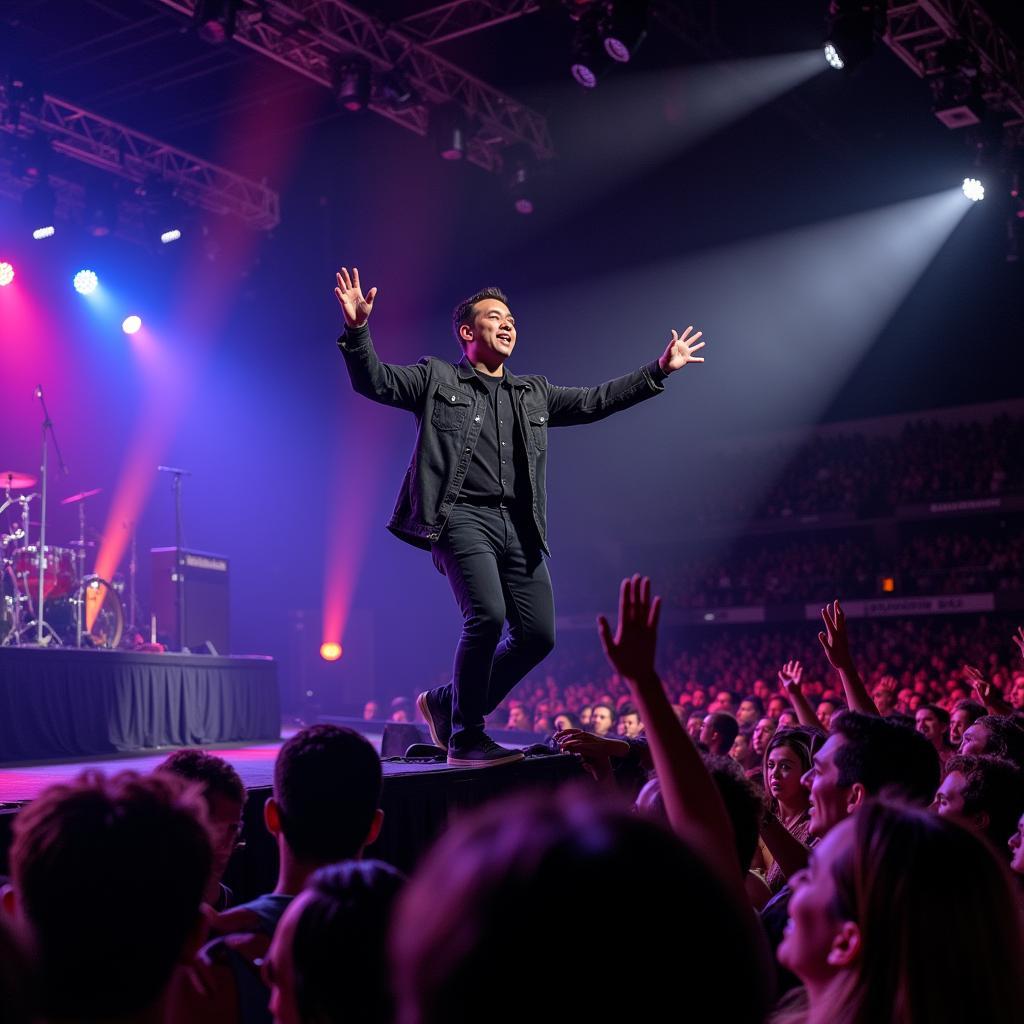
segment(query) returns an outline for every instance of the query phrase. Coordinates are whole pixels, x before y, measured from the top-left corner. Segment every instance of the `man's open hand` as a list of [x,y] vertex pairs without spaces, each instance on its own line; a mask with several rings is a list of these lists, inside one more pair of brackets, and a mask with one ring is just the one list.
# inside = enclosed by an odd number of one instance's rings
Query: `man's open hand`
[[694,327],[690,326],[681,335],[672,329],[670,342],[659,360],[659,364],[664,373],[668,374],[680,369],[688,363],[704,363],[704,358],[693,355],[707,343],[698,340],[703,336],[700,330],[691,336]]
[[364,326],[372,310],[377,291],[375,286],[364,296],[361,287],[358,268],[354,268],[350,277],[347,267],[342,267],[336,276],[337,284],[334,292],[343,312],[346,325],[352,327]]

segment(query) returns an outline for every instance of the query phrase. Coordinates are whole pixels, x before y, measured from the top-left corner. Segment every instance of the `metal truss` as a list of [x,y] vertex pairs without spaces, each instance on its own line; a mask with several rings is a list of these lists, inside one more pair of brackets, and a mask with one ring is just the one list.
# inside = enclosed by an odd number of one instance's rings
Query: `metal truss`
[[47,94],[37,109],[18,109],[16,118],[8,100],[0,97],[0,120],[7,124],[7,131],[23,136],[37,132],[46,136],[53,150],[71,158],[137,183],[158,179],[170,185],[182,202],[236,218],[256,229],[269,230],[279,223],[279,197],[273,190],[172,146]]
[[986,103],[1010,113],[1006,127],[1024,126],[1024,66],[1015,46],[1006,34],[998,28],[976,0],[919,0],[904,4],[897,1],[889,4],[884,40],[891,50],[921,78],[943,69],[939,50],[951,40],[961,41],[977,62],[979,70],[989,87],[985,94]]
[[[343,0],[262,0],[257,6],[243,5],[239,11],[233,39],[320,84],[331,87],[335,60],[359,58],[379,72],[399,68],[423,100],[433,104],[457,103],[481,129],[468,140],[467,157],[486,170],[497,171],[503,166],[502,151],[509,146],[526,145],[540,161],[554,156],[554,149],[545,117],[471,75],[427,48],[420,40],[397,25],[390,26]],[[428,133],[429,108],[421,104],[399,109],[371,97],[369,108],[420,135]],[[196,0],[158,0],[161,4],[191,16]]]

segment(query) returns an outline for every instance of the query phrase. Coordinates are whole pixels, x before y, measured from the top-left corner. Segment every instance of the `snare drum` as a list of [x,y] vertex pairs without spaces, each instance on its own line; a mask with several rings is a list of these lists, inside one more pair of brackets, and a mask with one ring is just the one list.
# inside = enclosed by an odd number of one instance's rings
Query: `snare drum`
[[[46,600],[67,595],[74,590],[76,581],[75,564],[75,553],[70,549],[46,545],[43,554],[43,576],[44,596]],[[11,559],[13,571],[23,589],[27,591],[27,596],[34,602],[38,596],[39,576],[38,545],[31,545],[16,549],[12,552]]]

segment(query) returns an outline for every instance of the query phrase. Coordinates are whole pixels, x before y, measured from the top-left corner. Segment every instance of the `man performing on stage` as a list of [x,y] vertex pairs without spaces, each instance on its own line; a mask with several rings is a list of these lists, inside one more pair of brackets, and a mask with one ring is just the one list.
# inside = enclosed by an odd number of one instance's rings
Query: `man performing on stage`
[[[388,528],[399,538],[432,552],[436,567],[447,576],[464,618],[451,684],[420,694],[417,703],[437,744],[447,748],[450,765],[484,767],[519,760],[523,753],[501,747],[484,733],[484,718],[553,649],[555,621],[550,577],[542,555],[550,554],[546,541],[546,465],[549,427],[594,422],[662,392],[665,378],[688,363],[702,363],[700,333],[672,331],[668,346],[658,359],[636,371],[595,387],[556,387],[539,375],[515,376],[503,366],[516,345],[516,324],[505,295],[496,288],[485,289],[457,305],[452,324],[464,356],[457,364],[429,356],[412,365],[383,364],[376,355],[366,326],[378,289],[362,292],[358,269],[341,268],[335,292],[347,325],[339,343],[356,393],[414,413],[418,423],[416,447]],[[507,618],[510,634],[500,639]]]

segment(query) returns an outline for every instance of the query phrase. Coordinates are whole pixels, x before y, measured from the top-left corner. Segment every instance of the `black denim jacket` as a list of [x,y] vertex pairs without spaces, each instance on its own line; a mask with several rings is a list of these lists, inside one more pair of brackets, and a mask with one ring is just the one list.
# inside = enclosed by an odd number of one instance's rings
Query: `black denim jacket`
[[[373,347],[368,327],[348,328],[338,340],[355,391],[378,402],[413,412],[418,425],[415,449],[387,528],[401,539],[427,550],[438,540],[462,486],[480,435],[487,402],[486,388],[466,359],[457,364],[427,356],[411,366],[381,363]],[[523,507],[530,510],[544,552],[550,554],[546,540],[546,467],[549,427],[590,423],[663,392],[664,373],[656,360],[638,370],[595,387],[558,387],[539,375],[514,376],[506,367],[505,376],[513,391],[515,428],[527,454],[528,478],[516,484],[529,490],[521,495]]]

